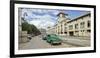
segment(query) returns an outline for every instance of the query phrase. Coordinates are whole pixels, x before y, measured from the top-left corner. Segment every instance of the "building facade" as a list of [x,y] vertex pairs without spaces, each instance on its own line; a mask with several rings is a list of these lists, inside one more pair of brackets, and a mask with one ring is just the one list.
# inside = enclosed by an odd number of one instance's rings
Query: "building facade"
[[66,29],[66,22],[70,21],[70,20],[67,16],[69,15],[67,14],[63,14],[65,13],[61,12],[57,15],[58,17],[58,21],[56,25],[56,33],[60,35],[66,35],[67,30]]
[[[73,19],[72,20],[68,18],[68,14],[63,14],[65,13],[61,12],[57,15],[58,17],[58,21],[55,27],[55,30],[56,34],[61,35],[74,36],[90,36],[91,32],[91,17],[90,13],[88,13]],[[67,16],[66,17],[66,15],[67,15]]]
[[70,28],[68,30],[68,34],[66,35],[74,36],[72,35],[77,36],[90,36],[91,28],[91,23],[89,22],[91,22],[90,18],[91,20],[90,13],[89,13],[87,14],[86,14],[77,18],[74,19],[68,22],[66,23],[68,23],[67,27]]

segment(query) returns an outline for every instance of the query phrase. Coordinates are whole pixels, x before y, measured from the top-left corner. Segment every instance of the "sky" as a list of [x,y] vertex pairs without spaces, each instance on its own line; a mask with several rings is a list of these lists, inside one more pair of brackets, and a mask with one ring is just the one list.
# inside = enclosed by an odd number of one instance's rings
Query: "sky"
[[21,8],[21,13],[22,11],[21,17],[24,17],[25,19],[26,20],[31,24],[35,25],[37,28],[42,28],[47,29],[47,27],[51,27],[55,25],[57,21],[58,16],[56,15],[60,12],[63,11],[65,14],[68,14],[68,16],[66,15],[66,17],[70,18],[72,20],[75,18],[85,14],[89,12],[90,11],[78,10],[63,10],[59,9],[61,10],[57,9],[42,9],[28,8]]

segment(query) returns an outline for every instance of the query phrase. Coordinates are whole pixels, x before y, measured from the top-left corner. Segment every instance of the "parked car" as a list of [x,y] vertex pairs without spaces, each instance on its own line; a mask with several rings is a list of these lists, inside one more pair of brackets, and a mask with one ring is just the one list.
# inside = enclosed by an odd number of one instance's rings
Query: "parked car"
[[51,34],[47,35],[44,39],[46,39],[47,42],[53,45],[61,44],[62,41],[61,40],[56,34]]
[[46,37],[44,37],[41,39],[46,40]]
[[48,35],[45,35],[41,37],[43,38],[41,39],[46,40],[47,36]]

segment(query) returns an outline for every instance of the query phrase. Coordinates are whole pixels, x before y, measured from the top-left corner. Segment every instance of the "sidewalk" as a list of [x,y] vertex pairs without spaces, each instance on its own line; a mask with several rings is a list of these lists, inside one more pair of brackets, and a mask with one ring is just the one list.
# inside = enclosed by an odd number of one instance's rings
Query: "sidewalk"
[[88,38],[90,37],[74,37],[68,36],[70,37],[60,37],[62,38],[62,42],[66,44],[69,44],[77,46],[84,47],[90,46],[91,42],[92,41]]
[[75,46],[79,46],[83,47],[90,46],[90,41],[88,40],[80,40],[74,39],[68,40],[70,39],[66,40],[63,40],[63,43],[70,44]]

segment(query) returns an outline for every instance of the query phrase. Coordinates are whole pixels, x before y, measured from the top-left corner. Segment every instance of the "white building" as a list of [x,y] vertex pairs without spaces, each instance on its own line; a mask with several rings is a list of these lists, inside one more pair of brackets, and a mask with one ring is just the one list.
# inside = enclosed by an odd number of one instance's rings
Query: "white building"
[[[68,18],[68,14],[64,14],[65,13],[61,12],[58,14],[58,21],[55,27],[55,30],[56,34],[61,35],[75,36],[90,36],[91,30],[91,17],[90,13],[88,13],[73,19],[72,20]],[[65,16],[67,15],[67,17]]]

